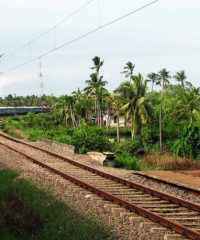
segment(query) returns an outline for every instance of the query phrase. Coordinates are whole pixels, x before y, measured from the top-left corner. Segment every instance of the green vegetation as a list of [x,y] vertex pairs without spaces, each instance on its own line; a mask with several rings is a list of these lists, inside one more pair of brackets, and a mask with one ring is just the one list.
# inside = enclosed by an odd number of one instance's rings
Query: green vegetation
[[[75,148],[78,153],[84,153],[88,151],[113,151],[116,156],[116,166],[121,167],[139,169],[138,165],[149,168],[155,168],[164,167],[168,168],[177,166],[176,156],[184,158],[182,166],[186,166],[185,161],[191,163],[190,159],[195,160],[200,160],[199,148],[200,116],[200,88],[197,88],[187,81],[187,76],[183,70],[179,71],[174,74],[173,78],[168,70],[164,68],[157,72],[150,72],[146,77],[141,74],[135,74],[135,63],[127,62],[122,72],[126,78],[113,92],[109,92],[106,88],[107,81],[105,81],[101,72],[104,62],[97,56],[93,58],[92,71],[84,89],[75,91],[70,95],[61,96],[57,98],[53,96],[44,96],[40,97],[32,96],[14,98],[10,95],[4,99],[0,99],[0,105],[10,105],[15,106],[26,105],[28,106],[42,103],[51,108],[51,113],[41,114],[37,115],[31,114],[21,117],[8,118],[5,124],[1,124],[2,129],[10,134],[20,137],[26,137],[34,141],[41,138],[48,138],[56,141],[75,145]],[[159,161],[166,161],[168,164],[155,164],[149,165],[151,161],[147,164],[144,162],[147,156],[152,154],[159,155]],[[116,136],[118,148],[127,145],[132,151],[123,150],[120,154],[116,152],[116,146],[108,142],[109,136]],[[131,145],[129,141],[122,146],[120,139],[124,136],[130,136]],[[173,156],[175,164],[166,160],[165,156]],[[124,127],[120,127],[120,119],[124,116]],[[115,127],[111,127],[111,122],[115,122]],[[136,165],[129,162],[136,162]]]
[[182,138],[176,141],[173,147],[174,154],[185,157],[189,157],[192,159],[200,159],[200,128],[198,127],[193,124],[190,124],[183,132]]
[[4,170],[0,170],[0,235],[1,240],[28,240],[26,239],[35,240],[85,240],[92,239],[96,240],[109,239],[115,239],[111,235],[110,231],[101,221],[93,219],[87,219],[81,216],[76,212],[70,209],[62,203],[56,200],[49,194],[37,188],[32,184],[24,180],[17,179],[18,173],[12,170],[6,169]]

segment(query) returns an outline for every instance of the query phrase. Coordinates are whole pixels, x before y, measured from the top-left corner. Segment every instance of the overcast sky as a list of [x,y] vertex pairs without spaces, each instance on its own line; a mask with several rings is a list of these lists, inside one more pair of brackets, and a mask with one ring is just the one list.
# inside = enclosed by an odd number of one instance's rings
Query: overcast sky
[[[96,55],[105,60],[101,73],[108,82],[108,90],[114,90],[124,78],[120,73],[127,61],[133,61],[136,65],[135,73],[140,72],[144,75],[153,71],[157,72],[164,67],[168,69],[173,76],[176,71],[184,69],[190,81],[196,86],[200,86],[200,79],[199,75],[200,65],[200,0],[161,0],[155,4],[91,35],[85,38],[42,58],[42,67],[45,94],[69,94],[79,87],[83,88],[91,72],[90,68],[92,64],[91,59]],[[10,52],[20,47],[45,31],[87,2],[87,0],[21,0],[0,0],[0,23],[1,35],[0,54]],[[100,21],[101,25],[152,1],[150,0],[94,0],[88,6],[61,25],[56,28],[56,46],[63,44],[99,26],[98,1],[100,6]],[[16,93],[17,95],[38,94],[39,90],[38,84],[39,80],[39,61],[37,60],[31,63],[0,77],[0,96]],[[20,51],[14,54],[8,55],[2,60],[0,72],[3,72],[26,61],[31,57],[36,57],[55,47],[55,36],[53,30],[46,36]]]

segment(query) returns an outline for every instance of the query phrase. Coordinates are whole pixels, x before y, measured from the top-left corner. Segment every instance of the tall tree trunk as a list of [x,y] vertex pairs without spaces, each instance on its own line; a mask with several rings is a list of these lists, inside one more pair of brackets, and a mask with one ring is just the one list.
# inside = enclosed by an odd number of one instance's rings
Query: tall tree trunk
[[142,148],[144,147],[142,137],[142,127],[141,120],[139,120],[138,123],[138,129],[137,133],[139,141],[139,143]]
[[120,139],[119,126],[119,109],[117,112],[117,143],[120,143]]
[[101,128],[102,124],[102,120],[101,122],[102,119],[101,118],[102,112],[101,111],[101,107],[100,105],[99,114],[99,124]]
[[76,129],[77,127],[78,129],[78,125],[73,111],[73,117]]
[[162,121],[163,115],[162,117],[163,113],[163,105],[162,107],[163,103],[163,96],[164,88],[164,84],[163,84],[161,92],[161,96],[160,109],[159,124],[160,140],[160,153],[162,156],[163,152],[163,130]]
[[134,137],[134,132],[133,119],[133,114],[131,114],[131,138],[133,141]]
[[152,82],[152,88],[151,92],[153,92],[154,86],[154,82]]
[[72,109],[70,109],[70,113],[72,122],[74,128],[76,128],[75,123],[73,118]]
[[127,127],[127,118],[125,113],[124,118],[124,126]]
[[70,108],[70,112],[72,123],[73,123],[73,127],[76,128],[78,127],[77,124],[74,114],[72,110],[72,108]]
[[98,98],[97,101],[97,125],[100,126],[100,104]]
[[95,99],[95,124],[96,122],[98,126],[98,117],[97,114],[98,116],[97,104],[98,106],[97,101],[97,99]]

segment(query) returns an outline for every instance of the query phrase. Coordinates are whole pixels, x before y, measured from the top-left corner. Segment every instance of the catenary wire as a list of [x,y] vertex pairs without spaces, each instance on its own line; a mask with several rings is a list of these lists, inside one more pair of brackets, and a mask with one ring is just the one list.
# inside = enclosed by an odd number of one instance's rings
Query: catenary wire
[[31,40],[22,46],[18,48],[15,50],[3,55],[4,58],[9,55],[13,54],[23,49],[28,46],[29,46],[34,42],[40,39],[44,36],[48,34],[50,32],[55,30],[55,28],[62,24],[72,17],[76,14],[78,13],[86,7],[95,0],[90,0],[84,4],[79,8],[63,19],[58,22],[47,30]]
[[15,67],[11,68],[6,71],[1,73],[3,75],[8,73],[19,68],[23,67],[23,66],[28,64],[38,59],[46,56],[52,53],[53,52],[58,50],[62,48],[80,40],[96,32],[101,29],[113,24],[129,16],[146,8],[160,1],[161,0],[155,0],[151,2],[138,8],[133,10],[130,12],[123,15],[119,17],[96,28],[88,32],[61,45],[46,52],[45,53],[31,59],[30,60],[23,63]]

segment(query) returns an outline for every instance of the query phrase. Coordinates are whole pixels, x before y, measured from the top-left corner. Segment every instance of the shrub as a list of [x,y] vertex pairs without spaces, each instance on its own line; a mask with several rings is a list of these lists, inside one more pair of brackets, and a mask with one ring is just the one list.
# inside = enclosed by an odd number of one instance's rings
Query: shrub
[[141,165],[141,160],[134,156],[133,156],[130,154],[126,152],[124,152],[120,154],[119,153],[115,155],[115,167],[118,168],[124,168],[130,170],[141,170],[140,163]]
[[176,155],[184,157],[188,157],[193,159],[197,159],[200,158],[200,127],[193,124],[190,124],[183,132],[182,138],[176,141],[173,147],[173,153]]
[[72,137],[68,135],[58,135],[53,137],[53,141],[59,142],[62,143],[71,144],[72,142]]
[[105,135],[105,133],[101,128],[95,127],[85,126],[85,127],[78,129],[73,133],[71,144],[75,146],[75,151],[79,153],[85,153],[89,151],[101,151],[99,152],[110,150],[111,145],[108,139]]
[[[125,128],[120,128],[120,136],[131,136],[131,130],[132,129],[128,128],[123,127]],[[111,127],[107,129],[105,127],[105,131],[108,136],[116,136],[117,132],[116,134],[116,129],[117,128]]]
[[141,152],[142,151],[144,150],[140,148],[139,140],[136,138],[134,138],[134,140],[127,141],[119,144],[114,144],[113,147],[112,151],[116,154],[121,154],[125,152],[130,154],[133,155],[134,155]]

